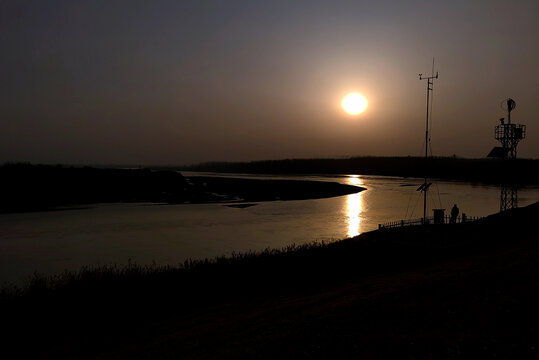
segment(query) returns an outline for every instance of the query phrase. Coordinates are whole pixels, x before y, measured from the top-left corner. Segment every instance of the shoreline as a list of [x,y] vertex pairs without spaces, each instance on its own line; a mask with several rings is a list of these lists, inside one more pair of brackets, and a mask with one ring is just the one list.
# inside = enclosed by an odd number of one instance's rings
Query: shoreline
[[331,182],[306,180],[278,180],[207,177],[198,176],[186,178],[176,171],[154,171],[147,169],[128,170],[122,169],[70,168],[47,166],[37,166],[25,164],[16,164],[0,166],[0,177],[5,180],[5,185],[0,191],[0,196],[3,200],[0,206],[0,213],[18,213],[42,211],[56,211],[71,207],[76,208],[101,203],[165,203],[169,204],[198,203],[247,202],[285,200],[299,200],[325,198],[350,194],[364,190],[364,188]]

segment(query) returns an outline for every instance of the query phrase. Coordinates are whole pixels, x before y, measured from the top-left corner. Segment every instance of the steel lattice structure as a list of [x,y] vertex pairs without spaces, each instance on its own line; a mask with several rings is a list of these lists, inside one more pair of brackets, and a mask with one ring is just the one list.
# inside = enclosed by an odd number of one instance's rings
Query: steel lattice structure
[[495,127],[495,136],[496,140],[500,141],[503,148],[508,149],[508,153],[507,158],[512,159],[516,158],[516,149],[518,144],[520,140],[524,139],[526,130],[526,125],[518,124],[513,124],[510,123],[506,124],[500,124]]
[[[516,159],[517,149],[518,143],[525,138],[526,129],[526,125],[511,123],[511,111],[517,106],[514,100],[509,98],[502,102],[502,108],[507,111],[507,123],[505,123],[504,118],[500,119],[501,124],[495,127],[495,138],[501,143],[502,147],[493,149],[491,153],[493,157],[502,157],[509,161]],[[516,208],[518,207],[518,191],[516,185],[510,181],[508,182],[503,182],[501,186],[500,203],[500,212]]]

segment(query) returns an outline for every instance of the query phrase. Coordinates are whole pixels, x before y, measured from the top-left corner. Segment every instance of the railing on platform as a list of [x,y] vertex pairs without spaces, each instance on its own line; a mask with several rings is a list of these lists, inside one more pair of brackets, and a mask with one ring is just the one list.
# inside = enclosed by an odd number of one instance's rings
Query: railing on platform
[[391,228],[409,226],[423,225],[432,224],[445,224],[464,223],[478,220],[483,217],[473,217],[467,216],[464,214],[461,216],[459,216],[453,220],[450,216],[444,216],[443,223],[434,221],[434,217],[427,217],[426,219],[420,218],[421,219],[404,220],[389,222],[383,224],[379,224],[379,229],[386,228]]

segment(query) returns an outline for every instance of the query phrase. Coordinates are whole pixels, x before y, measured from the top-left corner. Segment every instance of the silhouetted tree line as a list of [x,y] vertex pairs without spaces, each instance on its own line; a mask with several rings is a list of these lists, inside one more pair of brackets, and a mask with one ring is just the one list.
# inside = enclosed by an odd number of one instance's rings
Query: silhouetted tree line
[[351,174],[397,176],[410,177],[423,177],[426,171],[430,178],[448,179],[474,181],[489,183],[514,182],[521,184],[539,184],[539,173],[535,170],[539,168],[539,160],[525,159],[508,160],[504,159],[469,159],[453,157],[433,157],[426,160],[420,157],[356,157],[352,158],[332,159],[295,159],[242,162],[211,162],[182,167],[181,170],[267,174]]
[[0,190],[0,211],[26,211],[46,209],[57,206],[106,202],[135,202],[139,201],[166,202],[175,202],[187,200],[190,195],[186,192],[187,182],[180,173],[171,171],[152,171],[148,169],[103,169],[88,167],[72,167],[24,164],[6,164],[0,167],[0,178],[3,185]]

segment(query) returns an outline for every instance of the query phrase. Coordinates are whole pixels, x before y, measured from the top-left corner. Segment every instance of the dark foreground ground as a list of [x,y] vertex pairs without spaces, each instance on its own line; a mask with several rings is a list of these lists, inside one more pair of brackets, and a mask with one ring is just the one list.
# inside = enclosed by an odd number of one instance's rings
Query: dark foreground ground
[[539,349],[539,239],[536,222],[539,217],[539,202],[526,208],[492,216],[474,223],[439,226],[415,227],[371,232],[355,238],[327,245],[314,245],[197,263],[187,263],[180,269],[128,267],[121,269],[96,269],[59,277],[52,284],[37,276],[30,288],[16,295],[4,293],[1,306],[3,352],[35,358],[129,359],[204,359],[208,358],[319,359],[359,358],[372,359],[450,359],[457,358],[536,359]]

